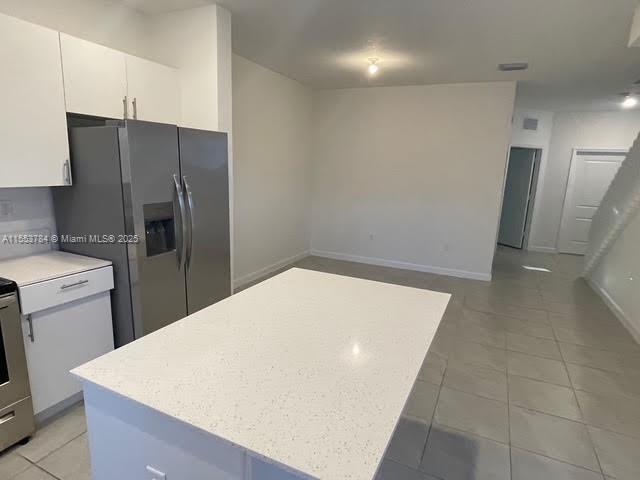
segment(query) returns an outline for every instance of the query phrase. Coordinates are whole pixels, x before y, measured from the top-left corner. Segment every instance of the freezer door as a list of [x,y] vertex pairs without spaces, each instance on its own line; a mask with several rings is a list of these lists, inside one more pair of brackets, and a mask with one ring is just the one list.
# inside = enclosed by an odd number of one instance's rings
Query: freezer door
[[181,128],[179,132],[180,156],[186,202],[189,231],[186,252],[186,276],[188,313],[191,314],[229,296],[231,292],[230,263],[229,196],[227,135],[223,133]]
[[68,252],[108,260],[113,263],[115,286],[111,293],[115,344],[119,347],[134,340],[133,315],[131,300],[129,262],[127,245],[123,243],[75,242],[73,238],[88,235],[106,236],[111,235],[126,236],[124,212],[119,138],[118,127],[79,127],[70,129],[70,140],[72,160],[73,188],[61,187],[52,189],[58,235],[61,239],[60,250]]
[[181,190],[178,144],[178,132],[176,126],[137,121],[126,121],[126,128],[121,129],[122,161],[122,171],[124,186],[125,217],[128,224],[127,230],[137,236],[138,243],[129,243],[129,255],[131,266],[132,302],[134,306],[134,330],[137,338],[157,330],[186,316],[186,293],[184,267],[184,251],[186,232],[184,200]]

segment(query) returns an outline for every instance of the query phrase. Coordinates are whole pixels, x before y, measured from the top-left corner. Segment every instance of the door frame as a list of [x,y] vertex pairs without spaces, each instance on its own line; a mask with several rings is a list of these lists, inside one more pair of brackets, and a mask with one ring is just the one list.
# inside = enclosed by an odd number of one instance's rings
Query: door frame
[[[629,154],[629,148],[573,148],[572,151],[569,171],[565,185],[561,219],[556,236],[556,248],[558,253],[562,253],[561,242],[562,231],[566,228],[569,220],[568,203],[568,199],[574,194],[576,173],[575,166],[577,156],[583,152],[590,152],[598,154],[605,154],[609,153],[614,154]],[[571,252],[563,252],[567,254]]]
[[[498,223],[498,234],[499,236],[500,224],[502,217],[502,210],[504,206],[504,199],[507,182],[508,169],[510,165],[512,149],[516,148],[532,150],[535,150],[534,162],[528,202],[526,212],[525,225],[521,250],[526,251],[528,247],[531,229],[533,222],[536,200],[540,192],[542,181],[540,174],[542,170],[542,161],[544,157],[544,150],[541,146],[520,144],[511,144],[509,148],[502,195],[502,200],[500,210],[500,215]],[[495,243],[498,244],[497,240],[498,236]]]

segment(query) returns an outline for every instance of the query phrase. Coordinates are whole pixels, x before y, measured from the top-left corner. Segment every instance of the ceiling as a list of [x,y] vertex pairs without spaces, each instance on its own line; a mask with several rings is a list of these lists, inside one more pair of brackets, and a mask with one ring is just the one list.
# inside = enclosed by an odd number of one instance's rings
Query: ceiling
[[[332,88],[519,80],[518,105],[525,107],[556,110],[618,109],[620,92],[627,91],[640,76],[640,48],[626,48],[633,16],[639,0],[219,0],[233,15],[233,48],[236,53],[315,88]],[[152,14],[211,3],[205,0],[119,0],[141,11]],[[525,72],[505,73],[497,71],[497,64],[506,62],[528,62],[531,68]],[[373,79],[365,75],[368,57],[379,57],[380,73]]]

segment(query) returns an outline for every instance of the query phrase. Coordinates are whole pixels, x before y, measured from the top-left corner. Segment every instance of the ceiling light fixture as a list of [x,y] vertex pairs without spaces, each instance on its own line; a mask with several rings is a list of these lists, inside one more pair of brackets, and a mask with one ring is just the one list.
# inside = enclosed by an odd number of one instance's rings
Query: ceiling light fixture
[[638,104],[638,100],[635,96],[631,95],[627,95],[623,101],[622,103],[622,107],[626,109],[629,109],[634,107]]
[[379,66],[377,65],[378,59],[376,58],[369,58],[368,73],[372,76],[378,73],[379,69]]

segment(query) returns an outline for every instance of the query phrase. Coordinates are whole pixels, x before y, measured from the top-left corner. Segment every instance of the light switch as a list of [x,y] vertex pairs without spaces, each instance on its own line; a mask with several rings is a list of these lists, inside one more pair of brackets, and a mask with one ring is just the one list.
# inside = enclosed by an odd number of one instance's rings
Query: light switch
[[145,467],[147,471],[151,476],[147,478],[149,478],[149,480],[167,480],[167,478],[166,474],[150,466]]

